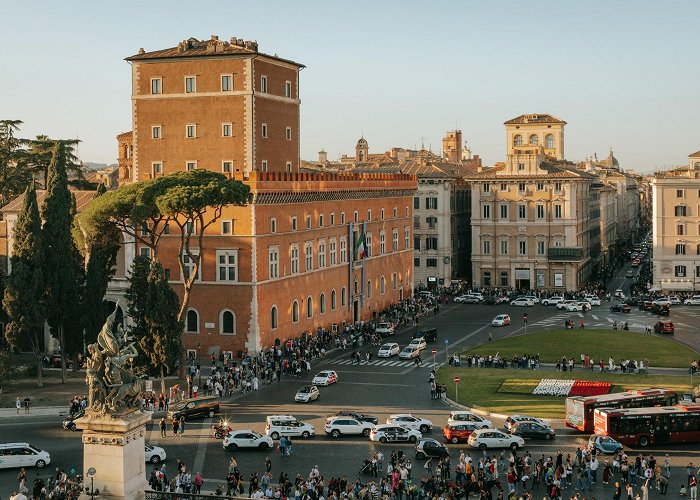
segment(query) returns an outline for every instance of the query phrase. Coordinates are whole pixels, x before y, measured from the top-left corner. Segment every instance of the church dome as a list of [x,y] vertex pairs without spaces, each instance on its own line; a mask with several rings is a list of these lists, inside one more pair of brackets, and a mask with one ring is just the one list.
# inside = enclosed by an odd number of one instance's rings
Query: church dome
[[357,147],[360,148],[367,148],[368,146],[367,140],[362,137],[357,141]]

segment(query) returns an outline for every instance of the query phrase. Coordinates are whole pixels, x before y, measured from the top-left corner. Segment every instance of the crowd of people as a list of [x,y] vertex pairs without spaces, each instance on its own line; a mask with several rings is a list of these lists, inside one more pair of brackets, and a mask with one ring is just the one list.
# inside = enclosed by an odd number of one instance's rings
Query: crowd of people
[[77,500],[83,491],[83,480],[82,476],[76,474],[74,468],[67,472],[63,469],[57,467],[54,473],[46,478],[40,476],[38,471],[35,478],[30,482],[25,469],[21,468],[18,475],[18,489],[12,493],[9,500]]

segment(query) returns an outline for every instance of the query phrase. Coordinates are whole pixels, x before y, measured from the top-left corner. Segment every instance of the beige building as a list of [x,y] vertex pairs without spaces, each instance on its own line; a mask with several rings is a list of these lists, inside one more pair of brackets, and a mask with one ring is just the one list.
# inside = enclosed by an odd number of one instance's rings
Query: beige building
[[564,161],[564,129],[566,122],[547,114],[521,115],[506,122],[507,155],[505,164],[484,171],[467,178],[471,183],[472,246],[473,286],[542,289],[575,290],[585,283],[594,273],[601,260],[600,245],[601,184],[593,174],[577,169],[574,164]]
[[658,173],[651,179],[653,243],[653,286],[664,291],[700,291],[700,151],[689,156],[687,165],[673,170]]

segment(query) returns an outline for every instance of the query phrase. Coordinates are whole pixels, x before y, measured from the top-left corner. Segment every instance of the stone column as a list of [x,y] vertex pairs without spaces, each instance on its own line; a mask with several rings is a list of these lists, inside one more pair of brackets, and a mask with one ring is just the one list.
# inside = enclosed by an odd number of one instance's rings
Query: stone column
[[[135,410],[128,414],[113,416],[87,411],[84,417],[77,421],[78,427],[83,430],[84,465],[83,470],[85,479],[84,486],[92,486],[87,474],[88,469],[93,468],[97,471],[94,477],[94,488],[100,491],[99,498],[139,500],[145,498],[144,491],[147,487],[145,467],[145,424],[151,420],[152,413]],[[90,498],[84,495],[80,498]]]

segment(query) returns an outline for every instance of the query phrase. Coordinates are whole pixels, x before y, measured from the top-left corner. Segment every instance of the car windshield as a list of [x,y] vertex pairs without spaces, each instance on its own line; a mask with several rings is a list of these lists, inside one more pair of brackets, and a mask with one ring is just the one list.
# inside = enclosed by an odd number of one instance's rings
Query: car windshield
[[324,371],[317,374],[317,377],[327,377],[329,376],[329,372]]
[[298,391],[301,393],[309,393],[311,391],[311,387],[309,386],[304,386]]

